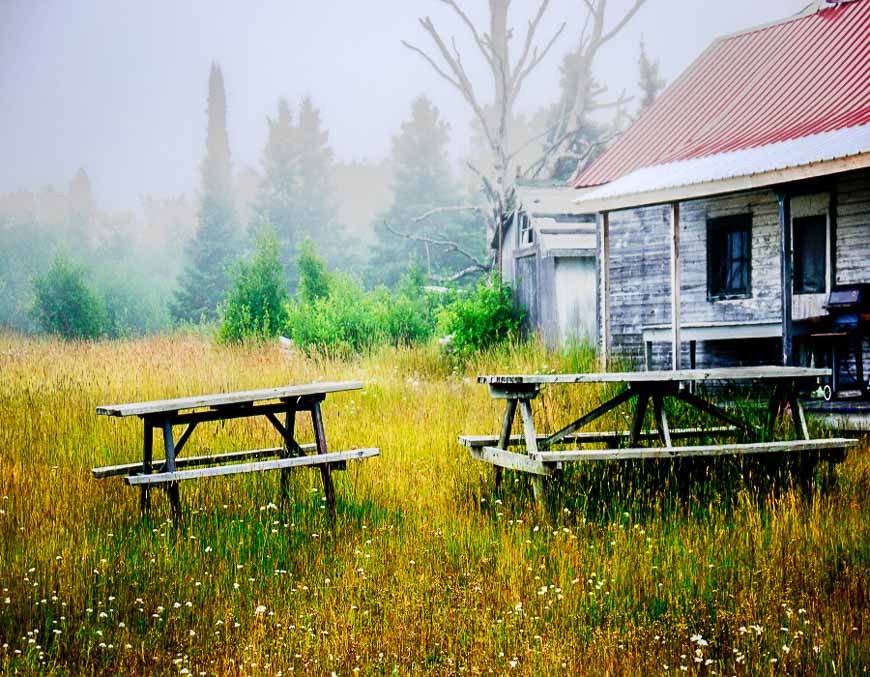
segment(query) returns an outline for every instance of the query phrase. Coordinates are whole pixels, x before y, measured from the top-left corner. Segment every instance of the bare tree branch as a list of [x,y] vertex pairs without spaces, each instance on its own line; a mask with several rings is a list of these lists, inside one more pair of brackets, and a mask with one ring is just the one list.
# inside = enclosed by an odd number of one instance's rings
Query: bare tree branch
[[474,265],[472,265],[450,276],[443,276],[435,274],[430,274],[429,277],[432,281],[442,283],[448,283],[455,282],[469,275],[477,273],[488,273],[490,269],[484,269]]
[[399,237],[409,240],[440,247],[447,252],[456,252],[468,260],[478,269],[485,272],[491,268],[488,265],[466,250],[454,241],[417,234],[404,232],[394,228],[388,223],[384,222],[385,228],[391,233]]
[[469,205],[461,205],[459,206],[450,206],[434,208],[418,216],[414,217],[411,221],[413,223],[418,223],[440,214],[449,213],[470,212],[483,213],[483,209],[477,206]]
[[601,39],[601,43],[602,45],[611,39],[624,28],[624,27],[637,12],[646,1],[647,0],[635,0],[634,4],[631,8],[615,26],[606,34]]

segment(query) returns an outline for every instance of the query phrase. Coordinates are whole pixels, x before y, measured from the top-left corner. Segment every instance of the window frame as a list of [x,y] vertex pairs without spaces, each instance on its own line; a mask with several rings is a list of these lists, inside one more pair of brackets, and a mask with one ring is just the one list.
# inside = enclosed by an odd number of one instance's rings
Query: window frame
[[[714,301],[752,298],[752,212],[738,214],[714,217],[708,217],[706,221],[707,289],[707,301]],[[741,260],[745,262],[746,282],[745,287],[738,290],[724,290],[715,288],[721,284],[720,275],[716,263],[727,254],[723,251],[713,251],[714,246],[720,247],[724,233],[743,231],[745,235]]]
[[[792,292],[796,295],[811,295],[826,294],[829,290],[829,270],[830,266],[829,255],[829,244],[830,240],[829,221],[827,214],[819,213],[817,214],[808,214],[792,217]],[[821,259],[822,263],[822,279],[821,290],[813,290],[798,286],[798,234],[803,228],[797,224],[810,220],[818,220],[817,223],[821,225],[822,237]]]

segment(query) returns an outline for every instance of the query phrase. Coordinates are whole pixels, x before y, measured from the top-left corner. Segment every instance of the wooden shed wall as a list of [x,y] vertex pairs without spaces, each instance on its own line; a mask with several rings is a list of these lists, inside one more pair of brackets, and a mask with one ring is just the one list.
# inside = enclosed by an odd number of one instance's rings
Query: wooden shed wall
[[[681,267],[681,325],[711,322],[778,321],[781,317],[779,212],[774,190],[765,189],[681,203],[680,233]],[[610,308],[611,354],[637,368],[644,367],[643,328],[652,325],[670,324],[669,208],[664,205],[610,213]],[[707,297],[707,262],[706,223],[709,218],[743,213],[752,213],[751,298],[709,301]],[[833,183],[837,201],[836,256],[836,284],[870,283],[870,170],[838,176]],[[721,364],[746,364],[778,361],[779,339],[758,339],[753,340],[710,342],[698,345],[698,365]],[[670,346],[664,342],[653,346],[653,362],[655,367],[667,367],[671,364]],[[684,345],[682,363],[688,364],[688,346]]]

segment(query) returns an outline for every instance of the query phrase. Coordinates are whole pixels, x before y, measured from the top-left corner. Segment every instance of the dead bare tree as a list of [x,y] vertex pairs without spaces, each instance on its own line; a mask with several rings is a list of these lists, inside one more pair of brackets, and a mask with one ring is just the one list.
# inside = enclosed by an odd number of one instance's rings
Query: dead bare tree
[[595,84],[592,71],[600,49],[620,33],[647,0],[634,0],[633,4],[610,28],[606,29],[608,0],[583,0],[587,12],[583,29],[575,46],[566,56],[562,87],[562,95],[555,118],[546,132],[547,141],[543,147],[541,155],[527,170],[526,176],[534,178],[546,173],[552,174],[554,161],[560,157],[570,156],[576,160],[578,169],[583,168],[583,160],[596,148],[579,137],[587,116],[592,111],[605,107],[614,107],[622,111],[628,101],[624,93],[614,101],[602,104],[596,103],[597,98],[607,88]]
[[[455,0],[439,0],[453,10],[466,28],[489,69],[494,93],[494,102],[488,103],[481,99],[480,90],[469,76],[455,38],[445,39],[428,16],[419,21],[433,43],[436,56],[413,44],[403,41],[404,45],[427,61],[437,74],[452,85],[469,105],[482,131],[493,160],[492,174],[470,166],[480,179],[489,208],[485,215],[487,242],[490,252],[489,266],[500,266],[504,226],[514,207],[515,195],[515,179],[510,170],[511,161],[528,142],[515,147],[509,131],[516,102],[529,75],[540,65],[566,27],[565,21],[546,40],[538,41],[539,28],[551,1],[542,0],[527,26],[518,59],[512,62],[509,53],[515,31],[507,24],[511,0],[489,0],[489,32],[481,32]],[[533,171],[540,174],[576,135],[571,133],[588,110],[592,85],[592,66],[599,49],[621,31],[646,0],[637,0],[624,16],[609,30],[605,31],[607,0],[582,0],[588,12],[584,29],[572,55],[577,64],[573,80],[567,88],[574,96],[562,96],[558,118],[546,135],[548,140],[540,160],[534,163]]]
[[536,43],[540,23],[547,10],[550,0],[543,0],[534,16],[529,22],[519,59],[512,63],[510,57],[510,45],[514,31],[508,27],[508,12],[511,0],[489,0],[490,24],[488,33],[481,32],[454,0],[440,0],[456,13],[470,33],[477,48],[489,67],[494,93],[494,117],[487,115],[487,107],[467,72],[455,39],[446,40],[436,28],[431,18],[425,17],[419,21],[436,47],[440,61],[422,49],[407,42],[402,43],[426,60],[438,74],[457,89],[471,108],[482,129],[494,161],[494,176],[485,178],[479,171],[491,212],[487,216],[487,243],[497,243],[493,253],[499,258],[501,247],[500,238],[504,225],[513,184],[509,171],[509,159],[511,154],[510,123],[518,96],[527,77],[541,63],[565,27],[564,22],[540,48]]

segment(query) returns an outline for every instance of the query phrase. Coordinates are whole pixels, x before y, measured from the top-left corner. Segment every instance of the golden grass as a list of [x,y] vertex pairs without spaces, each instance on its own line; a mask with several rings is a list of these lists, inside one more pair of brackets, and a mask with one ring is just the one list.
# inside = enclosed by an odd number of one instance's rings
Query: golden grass
[[[703,478],[684,487],[672,470],[640,464],[581,468],[569,475],[544,511],[534,508],[525,479],[508,474],[503,495],[493,495],[490,469],[471,460],[455,439],[460,434],[498,431],[501,409],[472,377],[485,372],[578,369],[578,355],[549,355],[537,346],[516,347],[483,356],[462,370],[450,369],[432,348],[387,351],[350,363],[290,356],[275,348],[226,348],[189,336],[87,345],[0,337],[0,672],[53,674],[592,674],[856,674],[870,665],[870,472],[866,443],[838,467],[838,482],[809,496],[787,486],[763,493],[742,480],[736,460],[693,470]],[[292,502],[281,503],[276,473],[182,483],[183,523],[171,526],[166,496],[155,491],[151,520],[139,519],[136,492],[117,479],[91,479],[91,466],[138,460],[142,434],[137,421],[96,417],[95,405],[313,381],[317,379],[363,379],[365,391],[329,397],[323,409],[331,449],[379,445],[382,455],[337,473],[338,519],[333,526],[326,519],[318,473],[308,468],[295,473]],[[260,423],[238,421],[198,428],[186,453],[273,445],[275,437]],[[591,387],[549,390],[538,404],[541,420],[554,425],[566,408],[589,407],[600,395]]]

